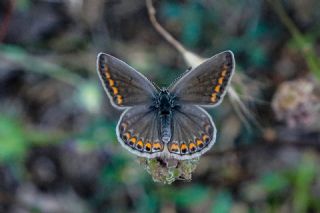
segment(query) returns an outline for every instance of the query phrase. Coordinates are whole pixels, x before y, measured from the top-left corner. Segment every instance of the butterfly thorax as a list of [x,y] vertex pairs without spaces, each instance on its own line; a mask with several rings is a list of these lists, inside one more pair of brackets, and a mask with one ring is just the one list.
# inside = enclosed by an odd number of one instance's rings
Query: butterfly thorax
[[162,89],[156,98],[154,106],[158,114],[159,118],[159,133],[160,137],[163,142],[167,143],[171,140],[172,132],[172,113],[174,109],[176,106],[174,101],[174,97],[169,93],[167,89]]

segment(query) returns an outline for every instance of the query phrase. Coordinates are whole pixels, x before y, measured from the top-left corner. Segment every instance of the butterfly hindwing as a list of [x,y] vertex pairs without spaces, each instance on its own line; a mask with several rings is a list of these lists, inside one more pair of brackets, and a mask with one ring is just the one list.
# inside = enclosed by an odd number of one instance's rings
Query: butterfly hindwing
[[172,121],[173,123],[173,132],[172,139],[167,146],[168,150],[173,157],[181,160],[194,158],[199,156],[210,149],[215,142],[216,136],[216,128],[210,116],[206,111],[201,108],[197,106],[187,105],[182,105],[174,112]]
[[97,69],[98,73],[106,92],[110,99],[112,104],[117,107],[127,107],[137,105],[150,103],[157,92],[157,90],[149,80],[133,68],[128,65],[124,62],[108,54],[100,53],[97,58]]
[[219,104],[222,100],[227,90],[227,87],[230,82],[232,76],[234,71],[235,65],[234,57],[232,51],[225,51],[214,56],[208,59],[204,62],[198,66],[191,70],[185,74],[169,89],[171,93],[175,95],[177,99],[182,103],[187,104],[191,104],[209,106],[213,106]]
[[159,138],[158,129],[159,131],[157,112],[152,109],[146,105],[142,105],[140,106],[136,106],[128,109],[122,114],[117,126],[117,134],[119,142],[128,150],[133,153],[141,157],[146,157],[150,158],[155,157],[160,155],[164,149],[164,144]]

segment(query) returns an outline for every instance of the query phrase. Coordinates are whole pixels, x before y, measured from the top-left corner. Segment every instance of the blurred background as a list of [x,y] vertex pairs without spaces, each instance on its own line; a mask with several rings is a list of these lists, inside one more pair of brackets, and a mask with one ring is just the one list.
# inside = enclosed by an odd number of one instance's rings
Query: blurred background
[[0,0],[0,212],[29,213],[136,212],[238,212],[320,212],[320,152],[320,94],[319,90],[320,70],[320,0],[265,1],[261,0],[226,1],[208,0],[163,0],[154,2],[159,22],[179,41],[189,50],[202,57],[209,57],[224,50],[230,49],[234,52],[237,65],[234,86],[249,113],[241,113],[239,105],[233,104],[227,96],[221,106],[209,110],[219,131],[216,145],[200,159],[191,181],[176,181],[170,185],[155,182],[135,157],[120,146],[116,139],[115,127],[121,112],[112,108],[98,78],[95,66],[97,53],[104,52],[111,54],[125,61],[162,87],[168,85],[188,68],[181,54],[156,31],[150,22],[145,2],[141,0]]

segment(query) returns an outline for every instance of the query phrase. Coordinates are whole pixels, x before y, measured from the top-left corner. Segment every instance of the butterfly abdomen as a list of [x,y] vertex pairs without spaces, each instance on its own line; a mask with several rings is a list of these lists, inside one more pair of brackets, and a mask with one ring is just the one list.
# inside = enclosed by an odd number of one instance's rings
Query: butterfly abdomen
[[164,143],[168,143],[171,139],[172,135],[171,125],[172,127],[172,99],[168,91],[164,89],[159,94],[157,102],[158,104],[157,110],[158,108],[159,122],[160,122],[159,125],[160,129],[159,130],[159,134],[161,139]]
[[171,113],[168,114],[160,115],[160,132],[161,140],[166,143],[168,143],[171,139],[172,134],[171,127]]

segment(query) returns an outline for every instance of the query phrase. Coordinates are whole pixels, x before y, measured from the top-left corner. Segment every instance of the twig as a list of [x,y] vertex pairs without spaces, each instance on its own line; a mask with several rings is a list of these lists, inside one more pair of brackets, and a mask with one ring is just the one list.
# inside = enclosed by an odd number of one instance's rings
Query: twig
[[156,15],[156,11],[153,5],[152,0],[146,0],[146,4],[148,11],[149,17],[152,24],[159,33],[172,45],[180,52],[183,54],[183,53],[187,51],[177,40],[160,25],[157,20],[155,16]]
[[150,20],[153,26],[157,31],[157,32],[161,35],[176,49],[183,55],[184,59],[188,65],[194,67],[202,63],[205,59],[202,58],[196,55],[189,51],[167,31],[160,25],[156,18],[156,11],[153,5],[152,0],[146,0],[146,5],[148,12]]

